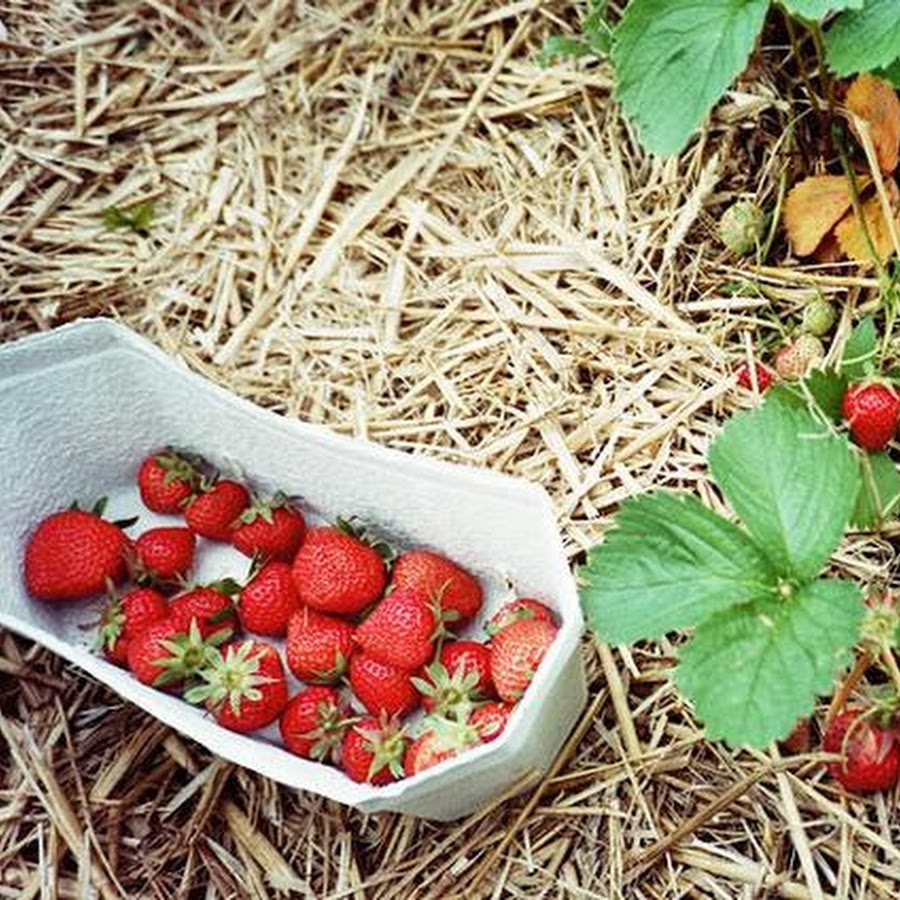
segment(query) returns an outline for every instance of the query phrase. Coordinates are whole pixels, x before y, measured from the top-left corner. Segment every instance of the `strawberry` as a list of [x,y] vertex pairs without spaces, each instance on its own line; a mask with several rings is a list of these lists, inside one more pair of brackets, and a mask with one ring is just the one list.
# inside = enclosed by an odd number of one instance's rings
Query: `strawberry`
[[528,598],[518,598],[504,604],[490,617],[485,625],[485,632],[492,637],[512,622],[524,619],[534,619],[555,623],[554,614],[550,608],[536,599]]
[[285,746],[293,753],[304,758],[337,763],[345,734],[354,721],[352,711],[348,703],[334,687],[313,686],[304,689],[290,699],[280,719],[280,732]]
[[900,740],[896,726],[885,727],[876,722],[860,708],[851,708],[836,716],[825,732],[822,745],[824,752],[841,754],[842,759],[828,764],[827,771],[847,790],[853,792],[871,792],[891,789],[900,777]]
[[415,670],[427,663],[433,657],[437,622],[433,611],[425,595],[416,589],[398,587],[378,603],[372,612],[354,631],[354,641],[373,659],[406,670]]
[[474,617],[480,609],[483,601],[483,591],[477,579],[459,565],[438,553],[423,548],[402,553],[395,561],[392,571],[392,583],[398,587],[412,587],[422,592],[437,605],[442,621],[450,623],[466,621]]
[[149,625],[168,617],[168,607],[162,594],[151,588],[135,588],[121,597],[111,594],[101,615],[98,643],[107,659],[120,665],[126,665],[128,643]]
[[436,713],[443,717],[463,720],[476,703],[494,695],[494,690],[490,672],[491,650],[487,645],[465,640],[451,643],[442,647],[437,661],[426,667],[423,678],[413,678],[413,683],[422,695],[422,705],[427,713]]
[[436,717],[429,719],[429,725],[409,746],[404,757],[404,771],[407,776],[413,776],[440,763],[457,756],[463,751],[482,742],[479,732],[472,725],[462,722],[452,722],[446,719]]
[[344,620],[318,612],[307,607],[303,607],[292,615],[288,623],[285,656],[288,668],[301,681],[316,683],[330,683],[338,681],[346,673],[353,646],[353,626]]
[[536,619],[526,619],[511,623],[494,636],[491,647],[491,673],[497,693],[502,700],[513,704],[524,694],[539,665],[556,636],[558,629],[553,623]]
[[225,637],[224,631],[205,640],[194,623],[188,631],[181,630],[169,617],[149,625],[128,642],[127,655],[128,668],[142,683],[158,687],[170,686],[194,676],[207,661],[217,641]]
[[900,396],[892,385],[879,382],[865,382],[851,385],[845,391],[842,402],[842,413],[848,421],[852,435],[858,444],[869,451],[879,451],[885,448],[896,432],[900,415]]
[[489,701],[475,710],[469,718],[469,722],[478,732],[482,742],[487,743],[497,738],[505,729],[513,709],[511,705],[497,701]]
[[217,481],[193,497],[185,508],[185,519],[189,528],[198,535],[214,541],[231,543],[234,531],[243,512],[251,506],[251,497],[249,491],[241,484],[233,480],[223,479]]
[[812,368],[818,365],[823,361],[825,354],[824,346],[819,338],[811,334],[801,334],[793,342],[782,347],[776,355],[775,364],[775,369],[779,376],[785,379],[797,379],[802,377]]
[[234,586],[231,582],[225,581],[203,586],[190,587],[173,598],[169,605],[170,615],[177,628],[184,632],[188,630],[193,620],[197,621],[200,633],[205,638],[218,631],[233,633],[237,624],[237,614],[229,593]]
[[805,331],[817,337],[822,337],[830,331],[836,320],[837,314],[834,304],[820,296],[808,303],[803,312],[802,326]]
[[356,653],[351,657],[349,667],[349,681],[353,692],[366,709],[374,715],[383,714],[400,718],[412,711],[418,705],[419,695],[412,683],[409,672],[386,663],[382,663],[364,653]]
[[126,560],[131,542],[118,525],[102,518],[99,512],[70,509],[51,514],[40,522],[29,538],[25,549],[24,568],[24,580],[29,594],[37,600],[71,600],[82,599],[104,593],[110,583],[116,584],[127,576]]
[[200,479],[200,474],[194,463],[185,456],[169,448],[157,451],[144,459],[139,468],[137,479],[140,496],[145,506],[152,511],[164,514],[172,514],[179,513],[192,495]]
[[772,385],[777,376],[773,371],[759,362],[755,362],[751,365],[745,362],[738,366],[735,372],[737,384],[747,390],[754,390],[753,380],[755,376],[756,387],[761,395]]
[[188,576],[193,565],[196,546],[196,537],[190,529],[183,527],[155,527],[144,532],[134,541],[135,572],[139,580],[145,580],[165,582],[175,582],[183,580]]
[[310,530],[293,562],[293,574],[301,602],[323,612],[351,616],[360,612],[382,595],[387,581],[385,562],[374,549],[358,538],[334,526],[323,526]]
[[362,719],[347,730],[342,742],[341,753],[341,764],[348,777],[357,782],[365,782],[375,785],[383,785],[404,777],[403,760],[408,741],[404,730],[393,720],[384,717],[378,718],[371,716]]
[[242,513],[232,534],[232,543],[243,555],[270,560],[291,561],[303,541],[306,529],[304,517],[300,511],[292,506],[284,495],[277,494],[268,500],[256,499]]
[[230,730],[242,733],[252,732],[269,725],[280,717],[288,701],[288,686],[280,655],[275,647],[264,642],[246,640],[232,643],[210,654],[198,673],[205,683],[194,685],[185,692],[185,699],[192,703],[204,703],[213,714],[219,724]]
[[244,629],[262,635],[282,637],[286,634],[289,618],[301,607],[293,579],[291,566],[287,563],[275,561],[264,565],[241,591],[238,604],[238,616]]

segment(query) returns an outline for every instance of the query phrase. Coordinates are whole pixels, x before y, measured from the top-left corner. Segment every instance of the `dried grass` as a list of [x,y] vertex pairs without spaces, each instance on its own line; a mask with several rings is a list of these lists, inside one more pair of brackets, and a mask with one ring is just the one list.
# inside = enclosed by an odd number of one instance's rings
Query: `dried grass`
[[[735,398],[727,373],[752,342],[777,334],[776,316],[794,312],[814,290],[864,304],[876,284],[854,273],[736,265],[713,240],[714,213],[729,197],[752,194],[772,205],[786,165],[782,137],[790,110],[763,71],[731,93],[708,132],[678,161],[647,158],[616,114],[605,67],[536,67],[541,39],[573,16],[570,4],[345,0],[331,4],[221,0],[203,3],[0,1],[0,341],[95,313],[116,316],[204,375],[269,408],[415,453],[501,470],[541,482],[551,494],[572,561],[597,539],[619,501],[650,485],[694,487],[715,504],[704,478],[703,453]],[[706,742],[664,677],[675,650],[665,642],[628,651],[584,644],[593,700],[559,762],[539,783],[463,821],[443,826],[393,815],[364,816],[314,796],[293,793],[209,756],[28,641],[2,633],[0,653],[0,897],[218,897],[415,898],[894,897],[900,872],[892,797],[850,801],[823,779],[815,757],[736,752]],[[157,215],[147,235],[104,229],[102,210],[153,202]],[[874,542],[846,560],[859,575],[885,574],[893,556],[886,542]]]

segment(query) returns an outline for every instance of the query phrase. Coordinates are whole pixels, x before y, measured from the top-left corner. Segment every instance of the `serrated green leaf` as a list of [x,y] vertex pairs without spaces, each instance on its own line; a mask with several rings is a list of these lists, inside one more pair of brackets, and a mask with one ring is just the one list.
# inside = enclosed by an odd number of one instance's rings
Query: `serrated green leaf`
[[795,381],[782,381],[769,389],[766,396],[767,402],[779,402],[796,409],[808,409],[812,407],[819,410],[824,416],[836,422],[841,420],[841,407],[843,395],[846,390],[847,379],[833,369],[814,369],[802,379]]
[[810,412],[767,400],[759,409],[735,415],[712,444],[708,457],[710,472],[754,540],[780,574],[803,582],[816,576],[837,545],[847,527],[859,488],[860,478],[857,461],[846,439],[832,432]]
[[852,518],[852,524],[857,528],[866,529],[879,525],[895,511],[900,500],[900,474],[895,463],[887,454],[883,453],[861,453],[860,460],[861,484]]
[[900,56],[900,11],[897,0],[866,0],[861,9],[843,12],[825,32],[826,59],[831,69],[839,76],[845,76],[890,65]]
[[877,354],[877,337],[873,318],[868,316],[857,324],[847,341],[845,345],[839,369],[841,374],[851,381],[859,380],[865,377],[874,368]]
[[723,611],[704,621],[681,651],[675,678],[677,686],[693,703],[710,739],[724,739],[729,745],[763,747],[773,740],[786,737],[799,717],[812,713],[817,695],[831,692],[836,673],[848,664],[864,612],[860,588],[850,581],[820,580],[804,585],[790,600],[762,599]]
[[616,96],[627,114],[636,124],[642,141],[650,151],[661,154],[674,154],[681,149],[734,79],[745,67],[768,9],[768,0],[632,0],[613,33],[612,59],[616,75]]
[[717,610],[774,592],[776,580],[766,559],[743,531],[705,507],[696,497],[659,491],[632,498],[623,504],[603,542],[590,551],[586,565],[580,569],[582,606],[593,629],[607,641],[618,643],[661,636],[669,631],[693,626]]
[[858,9],[862,7],[864,0],[782,0],[783,7],[791,14],[809,20],[820,20],[830,13],[850,9]]

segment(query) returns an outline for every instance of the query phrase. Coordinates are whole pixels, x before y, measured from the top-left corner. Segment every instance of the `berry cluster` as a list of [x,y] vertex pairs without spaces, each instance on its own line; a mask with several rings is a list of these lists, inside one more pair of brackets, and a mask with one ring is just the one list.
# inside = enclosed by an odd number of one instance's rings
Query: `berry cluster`
[[[557,634],[552,610],[538,600],[517,597],[499,608],[486,622],[486,640],[456,637],[460,629],[472,629],[485,600],[481,582],[458,564],[433,550],[413,547],[397,554],[352,522],[309,526],[297,502],[281,494],[262,499],[241,482],[218,476],[201,458],[167,449],[150,454],[140,465],[136,481],[142,502],[152,512],[181,519],[177,524],[149,528],[133,540],[123,530],[134,523],[109,522],[98,507],[90,512],[71,508],[48,516],[31,533],[25,551],[24,575],[27,592],[38,601],[76,601],[107,594],[97,633],[97,648],[110,662],[128,668],[137,680],[202,706],[224,727],[245,734],[276,725],[284,746],[298,756],[341,766],[350,778],[378,785],[416,773],[499,736]],[[248,577],[198,585],[190,580],[203,541],[226,543],[252,560]]]

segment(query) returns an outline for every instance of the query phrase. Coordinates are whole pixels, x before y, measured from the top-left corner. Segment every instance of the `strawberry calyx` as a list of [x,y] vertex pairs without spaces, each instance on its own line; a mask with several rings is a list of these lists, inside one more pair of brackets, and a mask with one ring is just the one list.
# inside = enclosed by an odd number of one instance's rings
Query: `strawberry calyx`
[[157,659],[154,664],[163,671],[154,681],[152,686],[161,687],[197,676],[218,652],[217,646],[229,638],[230,632],[224,629],[216,632],[206,638],[202,636],[197,620],[193,618],[187,631],[172,638],[159,641],[159,645],[166,651],[168,655]]
[[261,686],[272,683],[273,679],[260,673],[260,660],[266,652],[266,647],[252,642],[228,645],[223,652],[217,648],[208,653],[196,674],[206,683],[195,684],[185,692],[184,699],[193,704],[204,704],[215,711],[227,704],[235,716],[240,716],[242,700],[257,701],[262,698]]
[[354,731],[363,738],[363,748],[373,756],[367,774],[367,779],[370,783],[380,772],[387,769],[394,778],[398,779],[404,776],[403,760],[407,744],[407,733],[405,727],[401,726],[397,717],[392,717],[382,714],[378,720],[377,728],[365,727],[358,723],[351,726]]
[[155,461],[164,471],[163,483],[167,485],[175,481],[182,481],[196,489],[201,484],[203,477],[203,472],[207,465],[206,461],[197,454],[167,446],[164,450],[154,455]]
[[337,517],[334,524],[339,531],[359,541],[374,550],[383,561],[388,572],[398,553],[396,547],[372,530],[371,526],[356,515],[347,517]]
[[318,725],[298,736],[312,744],[308,755],[312,760],[322,761],[336,759],[344,738],[346,731],[360,721],[362,717],[358,715],[346,715],[346,709],[331,701],[324,700],[316,706]]
[[465,722],[478,702],[484,699],[479,689],[480,674],[474,669],[467,670],[464,660],[460,660],[453,672],[449,672],[446,666],[438,660],[425,667],[426,679],[414,675],[411,679],[413,684],[426,700],[435,715]]
[[269,524],[274,524],[273,511],[280,508],[290,508],[296,505],[296,498],[291,497],[279,491],[269,497],[265,498],[258,495],[252,495],[250,504],[239,517],[239,522],[243,524],[251,524],[259,518]]

